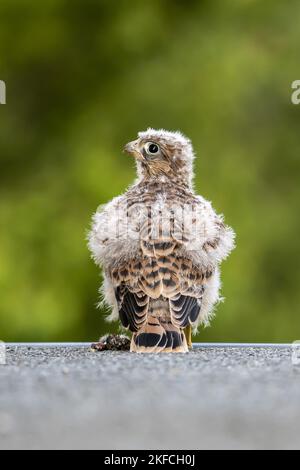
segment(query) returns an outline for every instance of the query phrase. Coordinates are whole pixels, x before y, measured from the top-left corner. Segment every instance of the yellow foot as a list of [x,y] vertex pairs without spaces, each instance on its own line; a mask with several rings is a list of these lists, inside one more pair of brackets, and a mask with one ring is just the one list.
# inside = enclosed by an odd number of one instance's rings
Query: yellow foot
[[192,348],[192,329],[191,324],[184,329],[185,338],[186,336],[187,345],[190,351]]

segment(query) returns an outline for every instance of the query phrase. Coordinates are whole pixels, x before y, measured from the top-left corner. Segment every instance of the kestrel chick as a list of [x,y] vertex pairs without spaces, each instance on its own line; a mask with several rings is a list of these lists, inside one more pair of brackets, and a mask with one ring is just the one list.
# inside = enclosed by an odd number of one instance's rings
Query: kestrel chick
[[208,324],[213,312],[213,308],[219,299],[220,282],[219,265],[234,247],[234,233],[214,211],[210,203],[200,196],[196,195],[193,189],[193,168],[194,152],[190,141],[180,133],[149,129],[138,134],[138,139],[125,145],[125,151],[136,159],[138,179],[125,194],[116,198],[95,213],[89,239],[89,245],[94,261],[104,269],[103,297],[112,310],[109,320],[120,320],[123,326],[132,332],[131,352],[187,352],[191,344],[191,328],[196,331],[199,324]]

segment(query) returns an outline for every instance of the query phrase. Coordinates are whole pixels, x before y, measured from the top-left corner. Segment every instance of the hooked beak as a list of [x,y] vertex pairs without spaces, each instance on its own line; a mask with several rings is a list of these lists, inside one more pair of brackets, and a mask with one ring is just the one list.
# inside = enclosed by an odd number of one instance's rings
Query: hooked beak
[[144,160],[144,159],[141,153],[138,148],[138,140],[130,142],[127,144],[126,144],[123,151],[128,154],[134,157],[139,160]]

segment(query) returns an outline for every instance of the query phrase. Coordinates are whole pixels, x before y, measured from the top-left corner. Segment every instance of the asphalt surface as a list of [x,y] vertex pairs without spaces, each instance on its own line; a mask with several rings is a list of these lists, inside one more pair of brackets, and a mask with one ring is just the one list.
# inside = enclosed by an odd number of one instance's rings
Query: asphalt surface
[[233,449],[300,449],[300,366],[292,365],[290,348],[212,348],[198,349],[188,354],[143,355],[115,352],[94,353],[87,348],[40,348],[12,347],[7,350],[7,364],[0,366],[0,449]]

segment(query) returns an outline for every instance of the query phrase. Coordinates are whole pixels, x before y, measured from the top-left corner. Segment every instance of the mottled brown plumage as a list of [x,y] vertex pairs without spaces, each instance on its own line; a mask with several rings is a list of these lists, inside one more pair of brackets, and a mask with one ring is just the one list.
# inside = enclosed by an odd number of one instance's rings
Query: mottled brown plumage
[[216,215],[209,203],[194,193],[192,185],[194,155],[190,141],[180,134],[150,130],[140,134],[137,140],[126,145],[125,151],[135,157],[137,162],[138,180],[124,195],[114,200],[95,215],[89,244],[95,261],[103,266],[105,273],[104,294],[107,302],[114,307],[112,318],[119,317],[123,326],[133,332],[131,350],[135,352],[186,352],[188,347],[183,330],[191,325],[196,328],[199,323],[207,323],[212,313],[212,308],[219,298],[219,265],[233,247],[233,231],[224,224],[222,217]]

